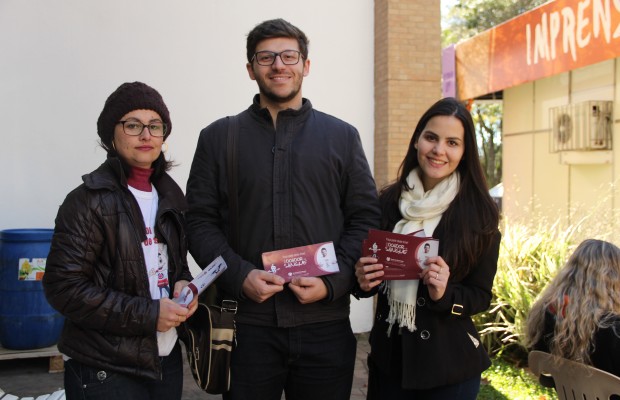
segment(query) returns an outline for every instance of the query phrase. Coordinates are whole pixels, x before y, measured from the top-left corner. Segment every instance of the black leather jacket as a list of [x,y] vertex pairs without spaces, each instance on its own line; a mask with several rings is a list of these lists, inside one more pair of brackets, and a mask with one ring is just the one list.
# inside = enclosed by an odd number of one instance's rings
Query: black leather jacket
[[[590,354],[591,365],[620,377],[620,315],[613,315],[608,323],[609,325],[602,328],[597,328],[592,339],[591,345],[592,351]],[[535,344],[533,349],[550,353],[549,343],[553,339],[556,319],[555,314],[547,310],[545,314],[544,326],[542,328],[544,333],[539,342]]]
[[[66,318],[58,346],[62,353],[87,365],[160,380],[161,371],[156,334],[156,329],[159,311],[159,301],[151,299],[147,274],[141,243],[146,237],[144,224],[138,204],[128,188],[119,159],[110,158],[95,171],[82,177],[84,183],[68,194],[58,212],[54,234],[43,280],[43,286],[48,302]],[[154,183],[159,195],[159,203],[156,221],[156,237],[168,247],[170,285],[181,279],[192,280],[186,260],[187,246],[183,218],[185,203],[182,191],[169,175],[165,174]]]

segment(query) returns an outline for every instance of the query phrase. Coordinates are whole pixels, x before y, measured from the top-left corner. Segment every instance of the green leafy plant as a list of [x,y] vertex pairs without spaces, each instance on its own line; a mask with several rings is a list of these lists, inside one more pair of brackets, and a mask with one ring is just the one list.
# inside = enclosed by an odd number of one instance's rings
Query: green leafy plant
[[[523,345],[523,334],[528,313],[536,298],[563,265],[576,246],[585,238],[594,238],[610,240],[614,232],[613,220],[615,212],[607,206],[610,196],[601,196],[597,205],[588,208],[586,213],[582,210],[574,210],[569,214],[574,218],[559,219],[552,221],[542,215],[532,216],[527,221],[518,221],[504,220],[501,228],[502,236],[497,272],[494,283],[492,303],[489,311],[476,316],[474,320],[481,335],[482,342],[493,356],[509,360],[517,365],[527,365],[527,350]],[[573,217],[580,215],[587,215],[579,219]]]
[[558,223],[549,225],[542,223],[532,226],[505,223],[504,227],[497,272],[493,289],[493,298],[489,312],[476,316],[475,321],[480,331],[483,342],[490,353],[501,356],[508,351],[522,358],[524,349],[519,342],[528,313],[536,297],[564,262],[573,247],[576,226],[561,230]]

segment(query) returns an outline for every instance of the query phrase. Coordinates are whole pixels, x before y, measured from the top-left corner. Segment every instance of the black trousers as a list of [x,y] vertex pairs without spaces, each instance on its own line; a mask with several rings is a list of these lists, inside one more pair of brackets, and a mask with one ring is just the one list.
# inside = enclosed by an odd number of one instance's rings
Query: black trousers
[[263,327],[237,323],[237,346],[233,349],[231,369],[231,391],[223,395],[223,400],[280,400],[284,391],[287,400],[349,400],[351,391],[355,361],[356,341],[348,319],[344,320],[309,324],[292,328]]

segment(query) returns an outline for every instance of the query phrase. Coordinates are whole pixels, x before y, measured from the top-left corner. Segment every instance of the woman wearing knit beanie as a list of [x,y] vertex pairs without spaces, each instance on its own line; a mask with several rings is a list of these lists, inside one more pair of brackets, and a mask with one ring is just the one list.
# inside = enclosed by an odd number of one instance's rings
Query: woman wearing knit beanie
[[196,310],[197,299],[186,308],[172,301],[192,278],[186,259],[187,252],[183,216],[186,207],[183,192],[166,172],[171,167],[162,150],[172,127],[168,110],[161,96],[156,90],[141,82],[123,83],[107,99],[97,122],[97,129],[101,146],[107,151],[107,159],[98,169],[82,177],[83,183],[67,195],[58,213],[50,252],[47,259],[43,285],[49,303],[65,316],[65,324],[58,345],[65,358],[65,391],[67,399],[181,399],[183,372],[182,359],[176,328]]

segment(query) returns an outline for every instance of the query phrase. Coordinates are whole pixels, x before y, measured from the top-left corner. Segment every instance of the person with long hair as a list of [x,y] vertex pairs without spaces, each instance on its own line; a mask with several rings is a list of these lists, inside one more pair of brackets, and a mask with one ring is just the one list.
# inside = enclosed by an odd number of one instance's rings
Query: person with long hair
[[175,328],[193,314],[197,307],[197,300],[184,307],[172,301],[192,279],[187,262],[187,241],[183,216],[186,206],[183,191],[166,172],[172,165],[162,150],[172,128],[168,109],[161,96],[155,89],[141,82],[121,84],[107,99],[97,122],[97,130],[101,145],[107,154],[105,162],[94,171],[82,177],[83,183],[68,194],[57,214],[50,252],[47,258],[43,286],[48,302],[66,318],[58,346],[65,359],[65,392],[68,399],[181,399],[183,383],[182,355]]
[[613,244],[602,240],[588,239],[580,244],[572,254],[564,266],[548,284],[532,307],[528,315],[526,326],[526,347],[547,352],[557,356],[593,366],[611,373],[620,376],[620,295],[620,248]]
[[479,159],[474,126],[471,115],[464,105],[453,98],[444,98],[432,105],[423,115],[416,126],[406,155],[400,167],[396,181],[381,190],[382,229],[408,235],[423,228],[426,235],[439,239],[439,255],[428,259],[419,280],[383,281],[383,267],[376,258],[363,257],[355,264],[357,284],[353,294],[359,297],[378,295],[374,324],[369,338],[371,349],[368,357],[369,375],[368,399],[461,399],[475,399],[479,390],[481,374],[491,363],[470,316],[488,310],[492,296],[492,286],[496,270],[501,236],[498,228],[499,212],[489,193]]

